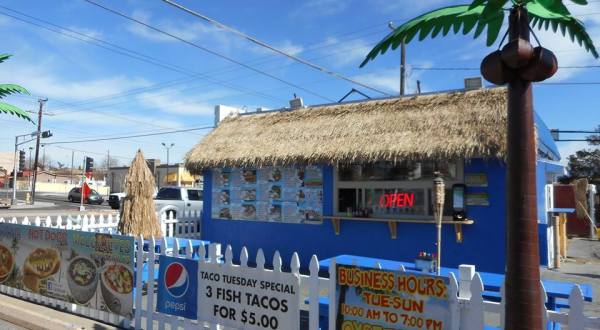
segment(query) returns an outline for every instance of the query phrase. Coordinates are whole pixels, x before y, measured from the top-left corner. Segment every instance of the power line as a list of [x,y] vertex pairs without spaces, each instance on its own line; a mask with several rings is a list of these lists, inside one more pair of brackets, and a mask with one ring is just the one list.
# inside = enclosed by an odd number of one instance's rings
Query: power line
[[132,135],[114,137],[104,138],[88,139],[68,141],[51,142],[45,143],[42,145],[68,144],[74,143],[93,142],[112,140],[133,138],[142,137],[161,135],[177,133],[201,130],[214,128],[214,126],[206,126],[204,127],[193,128],[187,129],[183,129],[170,131],[153,133]]
[[390,97],[390,94],[381,90],[355,80],[311,62],[281,50],[255,38],[238,30],[199,13],[189,9],[179,4],[169,0],[162,0],[166,3],[190,14],[206,21],[215,26],[233,33],[253,43],[277,53],[295,61],[308,66],[319,71],[334,77],[368,89]]
[[[52,23],[9,8],[1,5],[0,7],[26,17],[49,25],[57,28],[57,29],[49,27],[0,11],[0,14],[31,25],[71,38],[91,44],[109,51],[153,65],[172,71],[190,76],[192,80],[198,78],[204,78],[216,84],[241,91],[245,90],[249,93],[254,93],[258,96],[279,101],[283,100],[271,95],[253,91],[250,89],[227,83],[218,79],[213,78],[203,73],[190,74],[191,70],[161,60],[144,54],[86,34]],[[60,30],[68,31],[71,35]]]
[[[91,44],[112,52],[180,73],[188,74],[187,69],[145,54],[138,52],[81,32],[38,18],[16,10],[0,5],[0,7],[17,14],[53,27],[51,28],[8,14],[0,12],[0,14],[7,16],[19,21],[68,37]],[[206,74],[213,73],[224,72],[236,70],[233,65],[214,70],[203,74],[199,73],[192,75],[188,78],[178,79],[145,87],[136,88],[131,90],[98,97],[86,101],[76,102],[59,102],[71,107],[98,102],[119,97],[123,97],[141,93],[146,91],[159,89],[191,81],[203,76],[208,78]],[[350,32],[338,35],[338,36],[357,35],[356,37],[348,39],[347,41],[363,38],[366,35],[373,35],[379,31],[372,31],[366,34],[363,32],[379,26],[379,24],[366,27]],[[341,41],[318,43],[307,49],[308,51],[312,51],[333,46]],[[256,92],[249,89],[245,89],[249,91],[243,94],[253,94],[279,101],[286,101],[261,92]],[[265,56],[251,61],[260,64],[273,61],[273,59],[269,60],[269,56]],[[240,87],[233,85],[224,85],[223,81],[213,80],[215,84],[220,84],[233,89],[242,90]],[[60,114],[84,111],[82,110],[71,110],[58,113]],[[330,54],[316,58],[321,58],[330,56],[335,54]],[[230,79],[224,82],[233,81],[240,78]],[[85,108],[92,111],[93,108]],[[116,52],[113,48],[119,49]],[[124,103],[118,103],[114,105],[123,104]],[[149,124],[158,127],[163,127],[160,126]],[[101,115],[107,115],[102,112]],[[66,31],[70,33],[62,32]]]
[[146,27],[154,31],[165,35],[208,53],[248,69],[292,87],[299,89],[315,96],[333,103],[335,101],[330,98],[308,89],[264,71],[247,64],[239,61],[223,54],[200,45],[153,26],[137,19],[93,1],[91,0],[85,0],[85,1],[109,12]]

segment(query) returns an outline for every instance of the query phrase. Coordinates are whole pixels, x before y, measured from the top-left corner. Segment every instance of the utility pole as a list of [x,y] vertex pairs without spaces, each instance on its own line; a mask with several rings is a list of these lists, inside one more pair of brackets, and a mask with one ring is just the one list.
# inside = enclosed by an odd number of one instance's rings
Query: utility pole
[[33,174],[34,174],[32,184],[32,204],[35,203],[35,188],[37,180],[37,172],[39,155],[39,151],[41,135],[42,116],[43,112],[43,106],[47,99],[47,98],[43,99],[38,99],[39,105],[38,117],[37,128],[37,134],[36,145]]
[[73,184],[73,175],[74,159],[74,151],[72,151],[72,159],[71,163],[70,178],[70,183]]
[[[406,46],[404,40],[403,40],[401,44],[400,61],[400,96],[406,95],[405,94],[405,86],[406,64]],[[392,31],[396,29],[391,21],[388,24],[388,26]]]
[[[29,186],[29,189],[31,192],[33,180],[32,175],[32,153],[33,147],[29,147],[29,163],[28,161],[29,178],[28,182]],[[32,201],[31,201],[32,203],[34,202]]]
[[168,145],[163,142],[162,145],[162,146],[166,148],[167,154],[167,169],[166,180],[168,184],[168,178],[170,170],[169,159],[169,151],[174,145],[174,143],[172,143],[169,145]]

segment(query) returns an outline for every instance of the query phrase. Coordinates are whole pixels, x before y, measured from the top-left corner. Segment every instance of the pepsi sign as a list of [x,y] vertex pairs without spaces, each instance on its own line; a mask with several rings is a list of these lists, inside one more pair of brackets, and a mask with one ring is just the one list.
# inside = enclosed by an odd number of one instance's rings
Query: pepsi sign
[[197,284],[198,264],[196,260],[184,259],[161,255],[159,258],[159,272],[157,300],[157,312],[193,319],[197,319]]

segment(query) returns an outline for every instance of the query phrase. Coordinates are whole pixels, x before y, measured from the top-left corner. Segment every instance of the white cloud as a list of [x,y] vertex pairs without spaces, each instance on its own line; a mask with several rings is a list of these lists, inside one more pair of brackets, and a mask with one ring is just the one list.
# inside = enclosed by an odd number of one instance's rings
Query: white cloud
[[573,141],[569,142],[563,142],[557,143],[558,148],[561,156],[561,160],[560,163],[564,165],[568,165],[568,157],[574,154],[578,151],[584,149],[596,149],[600,148],[600,147],[596,146],[590,146],[587,142],[579,141]]
[[329,50],[328,46],[341,42],[337,38],[329,37],[323,42],[319,44],[320,51],[316,53],[321,55],[316,58],[326,58],[331,65],[338,67],[342,67],[350,64],[357,68],[362,61],[371,49],[372,49],[373,45],[363,39],[356,39],[342,42],[334,51]]
[[[152,17],[148,12],[137,10],[132,13],[132,17],[153,26],[157,26],[161,29],[169,33],[186,40],[193,41],[212,39],[228,43],[228,37],[223,30],[209,25],[198,22],[191,23],[183,21],[160,20],[152,21]],[[160,42],[179,42],[171,37],[143,26],[134,22],[132,22],[126,26],[128,31],[135,35],[151,41]]]
[[305,2],[298,8],[292,12],[291,16],[296,17],[300,17],[331,16],[345,11],[350,1],[348,0],[310,0]]
[[367,85],[385,90],[394,94],[398,94],[399,90],[399,71],[396,67],[395,69],[390,69],[380,70],[370,73],[357,75],[352,78],[363,83]]
[[[137,99],[139,103],[145,107],[159,110],[160,111],[168,113],[189,115],[208,116],[214,114],[214,105],[204,101],[191,101],[189,96],[177,90],[169,90],[171,91],[153,92],[149,92],[138,95]],[[202,95],[209,97],[208,99],[221,97],[225,94],[221,92],[210,92]]]
[[149,82],[142,78],[133,78],[121,75],[92,79],[69,79],[58,73],[50,71],[48,68],[53,66],[52,63],[41,63],[37,64],[27,63],[21,60],[15,58],[15,61],[10,61],[3,64],[3,69],[0,73],[0,78],[2,81],[19,84],[27,88],[32,94],[37,95],[64,100],[75,101],[108,95],[122,92],[129,89],[147,86]]
[[291,55],[299,55],[304,49],[305,48],[301,45],[292,43],[291,41],[287,40],[279,44],[276,44],[272,46],[276,48]]

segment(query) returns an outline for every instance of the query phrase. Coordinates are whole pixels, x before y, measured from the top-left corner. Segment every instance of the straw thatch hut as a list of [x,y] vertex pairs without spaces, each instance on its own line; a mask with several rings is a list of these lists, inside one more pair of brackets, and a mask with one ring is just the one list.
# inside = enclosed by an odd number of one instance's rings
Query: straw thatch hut
[[[459,211],[468,219],[461,227],[443,225],[444,265],[455,267],[461,263],[475,264],[480,270],[503,272],[505,263],[504,254],[506,206],[506,163],[507,94],[505,87],[361,101],[241,114],[225,118],[186,154],[186,167],[190,172],[204,175],[204,204],[201,227],[202,238],[239,248],[263,249],[267,256],[276,250],[286,256],[298,251],[304,266],[312,254],[317,254],[320,259],[342,254],[350,254],[396,260],[411,261],[421,251],[433,252],[435,248],[432,199],[432,181],[435,170],[443,174],[447,189],[443,216],[444,224],[452,224]],[[544,205],[544,186],[562,173],[558,151],[549,131],[536,115],[538,162],[538,196],[542,265],[548,262],[548,243]],[[223,117],[218,106],[214,111],[217,120]]]
[[123,207],[121,209],[120,220],[118,227],[120,233],[126,235],[149,237],[161,237],[162,235],[159,221],[155,209],[153,197],[155,186],[155,180],[141,151],[139,149],[131,164],[125,179],[125,187],[126,197],[124,197]]
[[489,158],[503,158],[506,146],[506,90],[502,88],[455,93],[447,93],[319,106],[287,111],[280,111],[227,118],[187,154],[186,163],[188,170],[198,173],[206,167],[282,165],[305,163],[332,164],[387,160],[426,159],[451,159],[480,157]]

